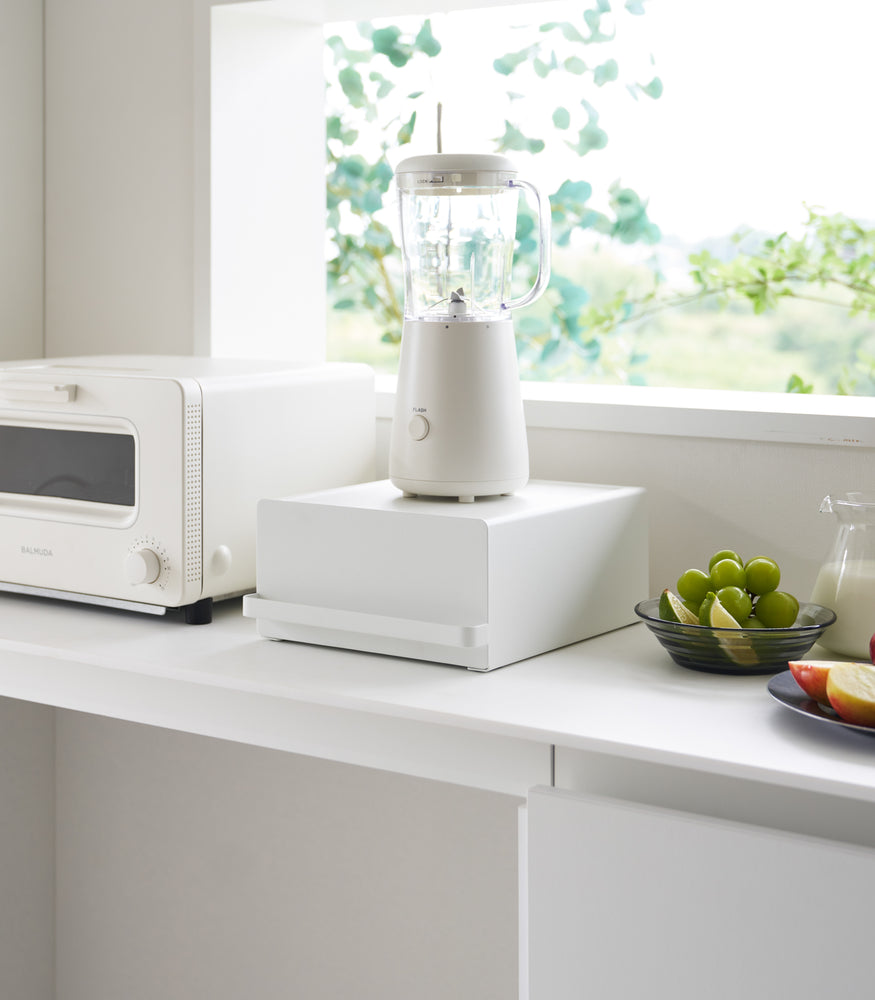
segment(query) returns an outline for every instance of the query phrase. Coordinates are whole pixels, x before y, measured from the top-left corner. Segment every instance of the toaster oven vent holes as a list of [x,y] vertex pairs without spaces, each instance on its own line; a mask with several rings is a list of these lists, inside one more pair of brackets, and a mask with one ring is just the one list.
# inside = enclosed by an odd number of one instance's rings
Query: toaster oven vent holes
[[183,572],[186,583],[202,583],[202,540],[201,536],[202,476],[202,417],[200,404],[191,403],[186,405],[185,416],[185,465],[184,474],[185,522],[184,561]]

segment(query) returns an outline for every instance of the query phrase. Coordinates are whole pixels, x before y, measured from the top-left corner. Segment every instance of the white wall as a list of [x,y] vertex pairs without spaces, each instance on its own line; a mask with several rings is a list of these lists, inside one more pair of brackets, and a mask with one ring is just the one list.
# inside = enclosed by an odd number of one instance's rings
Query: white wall
[[324,360],[326,294],[323,256],[325,213],[323,156],[302,155],[302,150],[324,149],[324,117],[322,79],[323,34],[321,25],[304,25],[275,10],[262,11],[259,4],[231,4],[214,7],[212,14],[210,65],[210,173],[200,172],[196,184],[211,191],[209,276],[209,324],[200,316],[200,336],[215,357],[294,357],[300,360]]
[[132,0],[121,5],[99,0],[46,0],[46,355],[124,352],[303,358],[324,357],[323,170],[321,154],[324,138],[321,77],[321,28],[294,19],[313,20],[315,13],[310,3],[225,4],[218,0]]
[[817,511],[825,494],[869,487],[875,478],[875,451],[870,448],[838,448],[737,441],[714,441],[539,429],[529,433],[533,454],[533,474],[539,477],[640,485],[648,487],[651,543],[651,595],[673,585],[687,566],[706,566],[712,552],[731,547],[750,556],[761,554],[774,556],[782,567],[784,585],[802,600],[809,600],[819,564],[824,560],[837,528],[835,519]]
[[45,0],[46,117],[46,355],[136,350],[185,354],[193,351],[193,248],[194,100],[192,5],[188,0],[133,0],[120,4],[96,0]]
[[0,171],[0,359],[15,359],[41,356],[43,349],[43,102],[42,5],[36,0],[2,0],[3,26],[0,32],[0,148],[2,152]]

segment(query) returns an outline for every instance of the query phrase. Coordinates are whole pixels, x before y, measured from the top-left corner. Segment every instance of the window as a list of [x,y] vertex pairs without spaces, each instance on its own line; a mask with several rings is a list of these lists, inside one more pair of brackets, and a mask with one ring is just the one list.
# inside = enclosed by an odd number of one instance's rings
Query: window
[[[443,104],[444,149],[505,150],[552,197],[555,223],[554,281],[546,299],[515,316],[523,378],[741,389],[875,392],[870,356],[875,357],[875,325],[869,315],[851,316],[843,305],[824,306],[796,296],[780,296],[759,314],[751,289],[721,307],[717,293],[699,295],[693,271],[720,281],[722,262],[741,252],[759,253],[765,239],[787,233],[777,248],[805,235],[806,203],[827,218],[838,212],[875,226],[868,176],[866,42],[875,17],[854,0],[836,0],[827,10],[810,2],[741,0],[714,6],[686,0],[596,0],[582,17],[580,4],[542,3],[387,21],[326,26],[327,64],[336,81],[328,119],[337,193],[346,184],[351,200],[331,202],[333,228],[346,242],[330,284],[329,357],[365,360],[382,370],[393,370],[400,331],[398,263],[387,247],[395,218],[387,191],[388,170],[406,153],[434,151],[436,94]],[[595,312],[610,307],[637,320],[594,329]],[[690,298],[682,308],[645,301],[659,275],[661,296]]]

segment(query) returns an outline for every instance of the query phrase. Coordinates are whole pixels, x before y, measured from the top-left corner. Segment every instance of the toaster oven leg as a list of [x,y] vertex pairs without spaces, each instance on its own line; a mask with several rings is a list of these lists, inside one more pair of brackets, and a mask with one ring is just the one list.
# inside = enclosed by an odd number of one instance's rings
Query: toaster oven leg
[[205,598],[183,607],[186,624],[196,625],[209,624],[212,620],[212,598]]

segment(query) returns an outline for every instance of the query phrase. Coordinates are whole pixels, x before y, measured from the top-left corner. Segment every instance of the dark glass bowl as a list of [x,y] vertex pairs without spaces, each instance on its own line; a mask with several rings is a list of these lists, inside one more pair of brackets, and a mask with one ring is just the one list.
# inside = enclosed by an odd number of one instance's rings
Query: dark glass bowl
[[796,621],[793,626],[782,628],[732,629],[670,622],[659,618],[659,598],[639,602],[634,611],[644,622],[676,663],[689,669],[724,674],[772,674],[788,669],[788,661],[801,659],[836,619],[835,612],[817,604],[801,603]]

